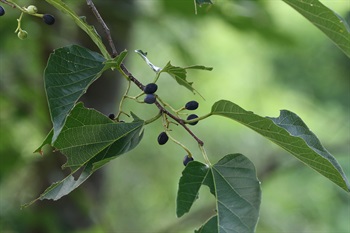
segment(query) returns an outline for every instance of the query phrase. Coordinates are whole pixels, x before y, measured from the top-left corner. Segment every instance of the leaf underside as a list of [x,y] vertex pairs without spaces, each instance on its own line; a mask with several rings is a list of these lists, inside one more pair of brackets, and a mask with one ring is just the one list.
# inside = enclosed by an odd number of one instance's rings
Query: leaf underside
[[282,0],[292,7],[312,23],[317,27],[337,45],[349,58],[350,56],[350,30],[346,20],[336,13],[322,4],[322,3],[317,0]]
[[341,167],[334,157],[322,145],[317,137],[312,133],[301,119],[295,114],[286,110],[282,110],[280,116],[277,118],[267,118],[257,115],[252,112],[246,111],[234,103],[225,100],[221,100],[213,104],[211,114],[213,115],[217,115],[226,117],[236,121],[252,129],[278,145],[315,170],[329,179],[343,189],[348,192],[350,191],[350,185]]
[[216,200],[217,214],[204,224],[197,232],[205,233],[214,232],[230,232],[235,233],[254,232],[258,220],[261,198],[261,194],[260,183],[257,178],[254,165],[244,156],[240,154],[230,154],[221,159],[218,163],[211,167],[196,161],[189,163],[184,170],[179,182],[179,186],[177,198],[177,213],[178,217],[189,211],[194,202],[198,197],[199,188],[203,185],[208,186]]

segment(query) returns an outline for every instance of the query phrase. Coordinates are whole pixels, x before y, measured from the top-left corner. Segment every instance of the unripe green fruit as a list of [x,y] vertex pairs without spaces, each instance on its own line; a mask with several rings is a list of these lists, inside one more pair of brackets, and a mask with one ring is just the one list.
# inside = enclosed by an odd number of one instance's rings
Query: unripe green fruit
[[31,5],[27,7],[27,12],[30,14],[36,14],[38,10],[36,6],[32,5]]
[[23,40],[27,38],[28,34],[25,30],[20,30],[17,35],[19,39]]

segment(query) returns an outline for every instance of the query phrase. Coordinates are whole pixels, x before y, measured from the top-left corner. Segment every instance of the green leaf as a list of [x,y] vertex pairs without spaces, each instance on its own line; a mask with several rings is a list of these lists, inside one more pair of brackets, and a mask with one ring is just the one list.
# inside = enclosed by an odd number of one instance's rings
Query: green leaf
[[218,228],[217,215],[214,216],[207,221],[204,225],[199,228],[201,229],[195,230],[195,233],[216,233],[218,232]]
[[[43,192],[40,197],[25,205],[24,207],[29,205],[38,200],[49,199],[57,200],[63,196],[68,194],[76,188],[98,169],[116,157],[129,151],[136,147],[144,135],[141,131],[144,124],[143,120],[137,119],[130,123],[115,123],[106,116],[93,109],[88,109],[84,107],[82,103],[78,103],[73,109],[68,117],[60,135],[53,145],[67,157],[67,163],[63,166],[71,168],[72,173],[64,179],[58,182],[53,184]],[[78,178],[73,177],[78,173]]]
[[210,170],[208,166],[196,161],[188,163],[182,174],[182,177],[180,178],[178,191],[176,205],[176,211],[177,217],[180,217],[189,211],[192,205],[197,198],[199,190],[207,176]]
[[253,232],[256,226],[258,220],[261,197],[260,183],[257,179],[254,165],[244,156],[240,154],[230,154],[221,159],[218,163],[211,167],[196,161],[189,163],[184,170],[179,182],[179,186],[177,198],[177,216],[179,217],[189,211],[193,203],[198,197],[199,188],[203,185],[209,186],[211,192],[216,199],[217,215],[212,218],[201,227],[197,232]]
[[333,11],[325,6],[317,0],[282,0],[292,7],[306,18],[317,27],[335,43],[349,58],[350,56],[350,30],[349,26],[343,18]]
[[105,65],[104,70],[106,70],[112,68],[112,69],[115,68],[119,68],[121,64],[124,60],[127,55],[128,52],[125,50],[123,51],[117,56],[112,59],[108,60],[104,62]]
[[169,61],[166,66],[160,71],[161,73],[164,72],[168,73],[169,75],[175,79],[177,83],[185,87],[189,90],[193,92],[195,92],[195,91],[200,95],[198,91],[195,90],[192,86],[193,82],[189,82],[186,80],[187,76],[187,69],[195,69],[206,70],[210,71],[213,69],[210,67],[208,67],[197,65],[186,67],[184,68],[171,65],[171,64]]
[[244,156],[240,154],[230,154],[221,159],[218,163],[213,166],[212,171],[214,181],[216,190],[217,205],[219,228],[219,232],[235,232],[239,233],[248,232],[254,232],[256,226],[258,221],[261,198],[261,194],[260,183],[257,178],[255,168],[252,162]]
[[33,152],[36,153],[40,153],[42,156],[43,154],[42,148],[46,145],[48,144],[49,145],[50,145],[52,141],[53,131],[52,129],[51,129],[47,136],[45,138],[41,145]]
[[78,103],[70,114],[59,136],[53,145],[56,148],[62,152],[67,157],[67,161],[64,167],[81,167],[88,161],[99,153],[103,153],[110,158],[110,153],[118,155],[126,152],[135,146],[128,145],[134,137],[138,138],[144,122],[138,119],[131,123],[116,123],[101,113],[100,113],[93,109],[88,109],[84,107],[82,103]]
[[350,186],[348,181],[338,162],[336,160],[321,144],[317,137],[312,133],[301,119],[295,114],[285,110],[281,111],[280,117],[276,118],[265,118],[257,115],[252,112],[246,111],[234,103],[225,100],[221,100],[213,104],[211,114],[214,115],[218,115],[230,118],[252,129],[272,141],[318,172],[323,175],[348,192],[350,191]]
[[212,71],[213,69],[212,67],[208,67],[201,65],[191,65],[193,66],[184,67],[184,69],[194,69],[203,70]]
[[104,57],[97,53],[75,45],[69,46],[55,50],[53,54],[51,54],[46,68],[44,74],[45,87],[51,119],[53,123],[53,130],[52,143],[56,140],[61,131],[64,124],[69,113],[74,106],[76,102],[86,91],[89,86],[100,76],[104,66]]
[[213,185],[210,189],[215,191],[216,204],[217,212],[217,216],[214,216],[208,221],[196,232],[207,233],[217,232],[220,233],[229,232],[246,233],[254,232],[258,221],[261,199],[261,192],[260,183],[257,178],[255,168],[252,162],[244,156],[240,154],[229,154],[224,157],[209,170],[212,171],[207,173],[207,179],[213,179],[209,183]]

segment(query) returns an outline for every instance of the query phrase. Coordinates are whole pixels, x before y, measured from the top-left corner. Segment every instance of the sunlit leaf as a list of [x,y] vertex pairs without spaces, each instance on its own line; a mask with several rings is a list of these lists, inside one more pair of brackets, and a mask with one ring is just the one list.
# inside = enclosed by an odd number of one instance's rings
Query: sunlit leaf
[[[325,6],[317,0],[282,0],[295,9],[317,27],[335,43],[349,58],[350,56],[350,29],[345,19],[330,9]],[[344,2],[344,7],[346,4],[350,4]]]
[[252,129],[275,143],[289,152],[304,163],[317,171],[348,192],[350,191],[350,185],[341,167],[334,157],[322,146],[318,138],[312,133],[301,119],[295,114],[286,110],[281,111],[281,115],[277,118],[267,118],[256,115],[252,112],[246,111],[234,103],[225,100],[221,100],[212,105],[212,114],[227,117],[236,121]]

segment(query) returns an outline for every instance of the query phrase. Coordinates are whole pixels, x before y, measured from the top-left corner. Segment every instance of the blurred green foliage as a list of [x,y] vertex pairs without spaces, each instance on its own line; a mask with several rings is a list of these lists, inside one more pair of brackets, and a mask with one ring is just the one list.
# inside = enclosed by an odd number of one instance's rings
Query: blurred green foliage
[[[217,1],[216,5],[198,7],[198,15],[194,15],[193,1],[181,0],[174,1],[162,0],[146,1],[140,0],[135,3],[137,11],[128,18],[127,7],[120,14],[132,23],[132,33],[128,48],[127,65],[136,77],[144,83],[152,82],[154,74],[133,50],[140,49],[148,52],[148,58],[156,65],[162,67],[170,60],[173,65],[188,65],[199,64],[214,67],[212,72],[190,71],[188,78],[205,98],[205,100],[176,85],[173,80],[165,75],[160,78],[158,94],[178,109],[189,100],[195,99],[200,102],[200,107],[195,113],[199,115],[206,114],[214,102],[220,99],[228,99],[247,109],[262,115],[277,117],[279,109],[288,109],[298,114],[342,165],[346,174],[350,178],[350,113],[349,108],[350,60],[317,29],[286,4],[278,1]],[[38,229],[48,232],[68,232],[90,233],[101,232],[191,232],[211,215],[215,207],[208,190],[203,190],[191,213],[178,220],[175,216],[175,198],[178,180],[183,169],[182,160],[185,151],[173,144],[158,146],[156,139],[163,126],[158,122],[147,127],[143,141],[136,149],[112,162],[104,170],[106,177],[101,187],[102,194],[97,203],[87,194],[82,191],[92,187],[78,189],[71,198],[77,204],[65,211],[72,221],[80,221],[72,213],[79,207],[94,223],[92,227],[79,229],[54,218],[53,207],[62,203],[42,202],[48,207],[34,215],[35,206],[20,211],[20,205],[44,191],[38,181],[41,174],[33,173],[32,167],[39,162],[44,168],[51,159],[32,153],[42,141],[50,126],[43,85],[42,73],[49,54],[54,48],[77,42],[70,39],[70,34],[82,33],[72,26],[68,19],[56,12],[57,22],[68,24],[63,31],[56,31],[54,27],[48,27],[39,20],[26,17],[23,27],[30,33],[27,40],[20,41],[14,33],[18,11],[5,6],[6,15],[0,19],[0,188],[0,232],[28,232],[27,229]],[[260,220],[256,232],[350,232],[349,214],[350,202],[348,194],[277,147],[253,132],[230,121],[213,117],[197,124],[192,130],[205,142],[208,155],[213,162],[230,153],[239,152],[250,158],[256,165],[262,185],[263,195]],[[194,152],[196,159],[202,160],[194,140],[181,129],[173,131],[173,136],[180,140]],[[154,115],[157,109],[128,101],[126,106],[145,119]],[[344,17],[350,9],[346,0],[323,2]],[[101,12],[106,20],[110,16]],[[114,33],[116,40],[118,44],[118,34]],[[45,3],[34,1],[39,6]],[[51,182],[58,179],[52,176]]]

